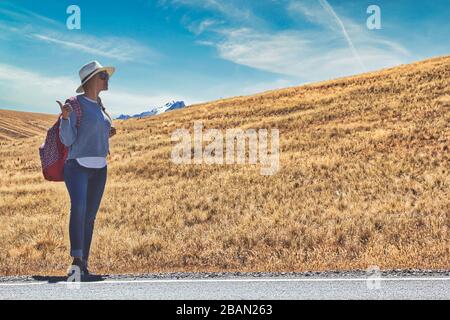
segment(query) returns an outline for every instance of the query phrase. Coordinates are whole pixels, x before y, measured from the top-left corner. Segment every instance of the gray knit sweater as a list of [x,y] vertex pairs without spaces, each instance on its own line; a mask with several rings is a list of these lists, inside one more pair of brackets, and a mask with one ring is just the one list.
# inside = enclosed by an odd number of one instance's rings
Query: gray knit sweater
[[82,95],[78,95],[77,98],[82,110],[82,117],[79,129],[76,126],[76,115],[75,111],[71,112],[69,118],[65,120],[61,118],[60,127],[60,138],[63,144],[69,148],[69,153],[67,159],[73,159],[85,157],[106,157],[109,150],[109,136],[111,125],[111,121],[98,104],[88,100]]

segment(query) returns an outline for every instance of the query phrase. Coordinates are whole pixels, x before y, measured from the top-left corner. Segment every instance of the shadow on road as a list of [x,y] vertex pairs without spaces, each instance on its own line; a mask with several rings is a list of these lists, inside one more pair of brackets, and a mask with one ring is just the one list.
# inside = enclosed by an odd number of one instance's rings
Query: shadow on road
[[[34,278],[32,279],[39,281],[44,281],[50,283],[66,282],[68,278],[67,276],[46,276],[36,275],[31,277]],[[81,281],[84,282],[93,282],[104,281],[107,277],[109,275],[91,275],[87,276],[84,276]]]

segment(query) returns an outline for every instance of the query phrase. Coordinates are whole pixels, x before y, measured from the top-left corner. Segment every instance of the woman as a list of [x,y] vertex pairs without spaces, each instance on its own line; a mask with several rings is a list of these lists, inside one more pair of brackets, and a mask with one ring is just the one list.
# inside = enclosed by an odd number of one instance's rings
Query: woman
[[82,112],[81,122],[77,128],[77,116],[69,103],[62,105],[61,101],[57,101],[62,111],[62,117],[60,123],[60,138],[63,144],[70,149],[64,167],[64,180],[70,196],[71,203],[69,228],[72,263],[67,274],[71,276],[80,271],[80,277],[89,275],[88,266],[88,260],[96,215],[99,208],[105,187],[107,175],[107,155],[109,151],[109,138],[115,134],[115,130],[112,126],[112,120],[105,110],[99,97],[100,92],[108,89],[108,81],[116,69],[112,67],[102,67],[98,61],[92,61],[82,67],[79,73],[81,84],[76,92],[81,94],[76,97],[80,105]]

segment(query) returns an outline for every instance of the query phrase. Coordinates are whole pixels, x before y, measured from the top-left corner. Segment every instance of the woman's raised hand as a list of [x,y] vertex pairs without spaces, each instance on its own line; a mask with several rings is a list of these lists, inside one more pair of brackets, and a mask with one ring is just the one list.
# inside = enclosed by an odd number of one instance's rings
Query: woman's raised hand
[[73,110],[71,106],[67,103],[63,105],[60,101],[57,100],[56,102],[58,103],[61,109],[62,114],[62,118],[64,119],[68,119],[71,112],[73,112]]

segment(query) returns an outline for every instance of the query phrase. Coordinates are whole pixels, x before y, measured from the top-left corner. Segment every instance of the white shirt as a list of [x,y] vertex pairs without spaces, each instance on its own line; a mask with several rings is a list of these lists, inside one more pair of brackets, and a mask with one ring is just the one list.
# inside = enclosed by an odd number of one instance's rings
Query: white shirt
[[[79,164],[85,167],[90,168],[95,168],[97,169],[105,167],[107,163],[106,157],[81,157],[83,158],[78,158],[76,159]],[[89,98],[85,95],[82,96],[87,100],[97,104],[97,101],[93,100]]]
[[102,157],[81,157],[83,158],[78,158],[76,159],[78,163],[82,166],[89,168],[95,168],[97,169],[105,167],[107,164],[106,158]]

